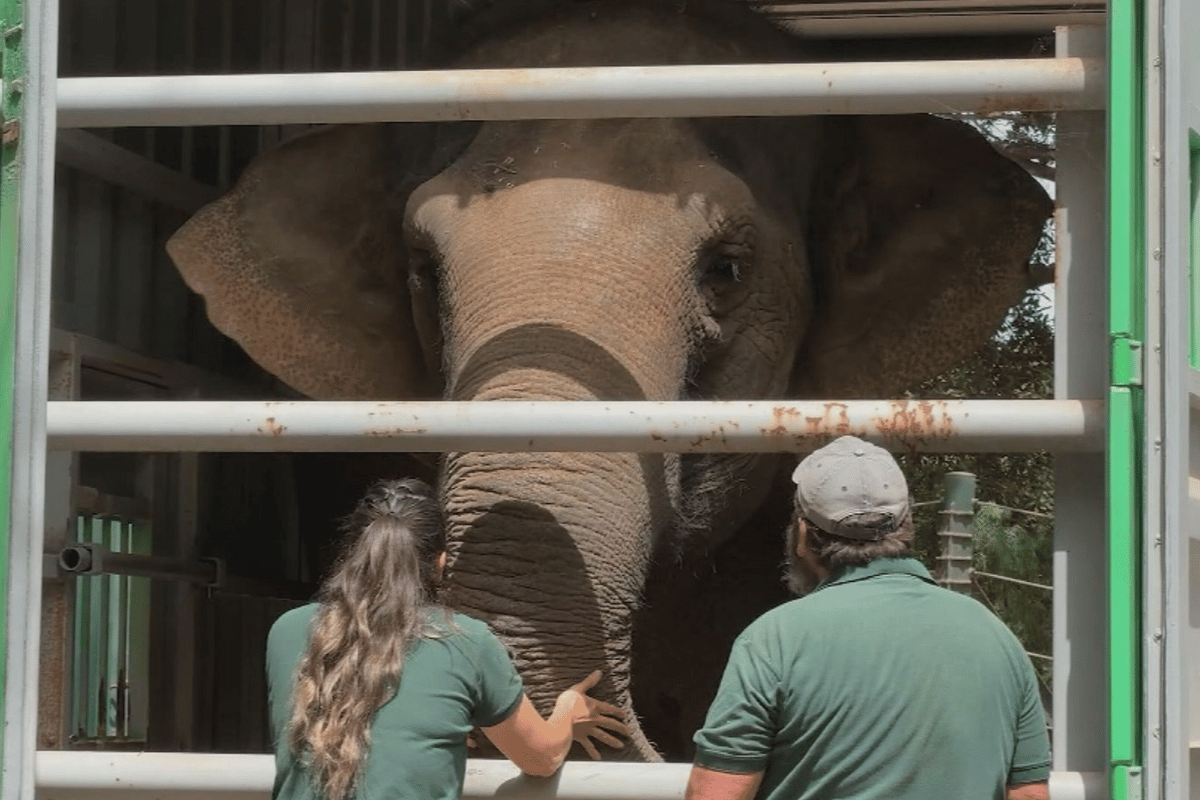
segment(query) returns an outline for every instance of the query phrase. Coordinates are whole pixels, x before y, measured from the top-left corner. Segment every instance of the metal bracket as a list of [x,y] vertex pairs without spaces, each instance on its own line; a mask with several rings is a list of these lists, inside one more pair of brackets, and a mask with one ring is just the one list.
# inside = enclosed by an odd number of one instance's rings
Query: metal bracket
[[1142,386],[1143,380],[1143,343],[1124,335],[1117,335],[1112,338],[1111,349],[1111,385],[1125,387]]
[[1143,800],[1143,771],[1141,767],[1137,766],[1126,766],[1116,768],[1124,773],[1124,779],[1125,789],[1124,800]]

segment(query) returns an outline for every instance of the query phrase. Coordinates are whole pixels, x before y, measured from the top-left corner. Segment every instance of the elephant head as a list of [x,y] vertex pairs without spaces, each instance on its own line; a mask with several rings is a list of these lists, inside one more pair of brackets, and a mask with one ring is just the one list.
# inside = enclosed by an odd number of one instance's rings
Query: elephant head
[[[201,211],[174,236],[168,248],[190,286],[206,298],[210,319],[265,367],[312,398],[493,400],[561,399],[650,400],[886,397],[952,365],[984,342],[1027,286],[1026,264],[1051,208],[1047,197],[1030,177],[959,122],[919,115],[878,117],[593,120],[349,126],[316,130],[260,155],[230,194]],[[535,701],[542,704],[593,667],[604,668],[609,697],[629,705],[631,625],[652,556],[665,539],[681,532],[713,543],[733,534],[760,502],[777,464],[772,457],[462,452],[445,456],[440,482],[452,536],[450,602],[488,621],[509,642]],[[727,4],[741,22],[704,17],[703,3],[638,3],[599,1],[572,3],[520,24],[496,25],[456,61],[468,67],[803,60],[795,42]],[[638,735],[633,752],[653,758],[648,741]]]

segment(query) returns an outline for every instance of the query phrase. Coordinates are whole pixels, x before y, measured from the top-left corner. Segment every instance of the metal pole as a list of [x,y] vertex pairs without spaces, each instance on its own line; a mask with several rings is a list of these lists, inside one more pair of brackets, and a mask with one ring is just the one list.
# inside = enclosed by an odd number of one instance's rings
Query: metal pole
[[1037,450],[1092,451],[1101,448],[1103,406],[1085,401],[706,401],[652,402],[550,401],[522,402],[203,402],[197,401],[49,402],[48,431],[50,448],[75,451],[408,452],[486,451],[497,452],[808,452],[841,434],[854,434],[901,452],[1019,452]]
[[1072,58],[919,62],[762,64],[374,72],[75,78],[59,79],[59,125],[66,127],[168,126],[403,121],[448,121],[557,118],[743,116],[984,112],[1000,109],[1062,110],[1103,108],[1106,72],[1102,60]]
[[123,575],[195,583],[215,587],[220,585],[223,571],[221,562],[215,558],[196,562],[187,562],[176,559],[113,551],[99,545],[87,544],[75,544],[64,548],[58,554],[57,563],[62,572],[72,576],[95,575]]
[[[1053,770],[1107,771],[1107,688],[1106,555],[1102,535],[1107,527],[1105,505],[1105,454],[1060,454],[1055,457],[1055,546],[1053,582]],[[1098,266],[1105,262],[1106,191],[1101,163],[1105,152],[1105,116],[1101,113],[1058,114],[1056,215],[1058,281],[1055,296],[1055,397],[1061,399],[1108,396],[1109,352],[1096,344],[1108,341],[1107,313],[1108,281],[1100,279]],[[1106,51],[1105,29],[1069,28],[1058,32],[1058,53],[1063,56],[1085,56]]]
[[974,502],[976,479],[975,474],[964,472],[949,472],[944,477],[944,499],[939,536],[941,540],[941,554],[938,560],[943,563],[938,583],[944,587],[963,594],[972,594],[971,581]]
[[[23,4],[10,1],[3,3],[5,47],[14,43],[25,51],[25,68],[19,84],[5,82],[5,100],[20,96],[19,125],[4,128],[5,171],[15,166],[20,176],[17,201],[16,270],[11,262],[0,264],[6,294],[0,316],[6,320],[0,333],[4,351],[2,403],[9,403],[11,427],[0,434],[12,448],[1,448],[10,473],[7,530],[0,532],[8,543],[6,563],[0,564],[7,574],[4,642],[2,780],[0,799],[33,797],[34,754],[38,721],[38,695],[46,465],[45,424],[49,354],[52,231],[56,118],[55,94],[58,60],[58,0],[43,0],[24,4],[23,17],[10,15]],[[5,247],[11,255],[10,230],[4,230]],[[2,203],[9,214],[13,198],[5,195]]]
[[[87,752],[77,751],[38,751],[36,764],[39,795],[57,800],[83,800],[118,793],[123,800],[158,797],[172,793],[203,792],[206,800],[264,800],[269,797],[274,775],[273,755],[226,754]],[[522,776],[514,765],[504,760],[471,760],[467,764],[463,800],[479,800],[501,796],[515,800],[681,800],[691,765],[684,763],[648,764],[574,761],[568,763],[550,780]],[[1091,792],[1105,785],[1104,773],[1053,773],[1050,785],[1062,788],[1061,798],[1090,800],[1099,796]]]

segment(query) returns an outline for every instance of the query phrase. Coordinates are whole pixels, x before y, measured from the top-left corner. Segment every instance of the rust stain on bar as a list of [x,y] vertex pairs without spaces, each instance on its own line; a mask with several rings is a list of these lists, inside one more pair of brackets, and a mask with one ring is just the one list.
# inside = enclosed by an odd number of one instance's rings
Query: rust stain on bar
[[959,434],[946,400],[897,400],[887,402],[888,411],[873,418],[868,422],[856,425],[851,422],[848,403],[844,402],[825,402],[823,414],[804,414],[795,406],[776,406],[772,409],[773,425],[761,428],[761,433],[768,438],[791,437],[801,449],[820,446],[842,435],[854,435],[866,438],[881,439],[893,449],[914,452],[927,449],[933,442],[951,439]]
[[873,421],[874,426],[887,442],[911,452],[925,450],[931,441],[949,439],[957,436],[957,429],[945,400],[900,400],[889,402],[891,415],[876,417]]

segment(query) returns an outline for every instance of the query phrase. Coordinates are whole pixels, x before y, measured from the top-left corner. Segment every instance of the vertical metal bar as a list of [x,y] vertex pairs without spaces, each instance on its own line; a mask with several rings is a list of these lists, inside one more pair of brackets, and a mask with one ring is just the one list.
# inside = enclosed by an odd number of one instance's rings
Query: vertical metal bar
[[353,43],[355,12],[355,0],[343,0],[341,7],[342,12],[341,25],[341,38],[340,69],[345,70],[350,70],[352,65]]
[[[106,704],[107,643],[108,639],[107,622],[107,601],[111,575],[97,575],[92,578],[89,594],[89,640],[87,696],[89,700],[86,733],[89,737],[103,738],[105,730]],[[105,520],[94,516],[90,521],[89,542],[105,544]]]
[[[1142,257],[1145,264],[1144,298],[1161,298],[1145,304],[1144,410],[1141,460],[1144,467],[1141,519],[1144,536],[1141,544],[1142,572],[1141,700],[1143,709],[1142,754],[1144,797],[1150,800],[1179,795],[1164,792],[1164,756],[1173,746],[1164,739],[1164,652],[1171,644],[1153,633],[1164,629],[1164,577],[1173,567],[1166,559],[1164,543],[1179,527],[1177,518],[1182,504],[1186,504],[1188,443],[1187,390],[1179,385],[1189,357],[1185,350],[1178,364],[1174,352],[1179,341],[1170,328],[1187,324],[1188,286],[1173,284],[1170,258],[1148,259],[1150,252],[1164,253],[1163,206],[1164,195],[1163,144],[1162,40],[1158,35],[1146,37],[1145,63],[1156,65],[1146,72],[1145,111],[1145,238]],[[1162,1],[1154,0],[1145,4],[1146,31],[1162,31]]]
[[[7,385],[0,389],[0,406],[12,410],[0,437],[7,436],[11,426],[11,463],[7,458],[0,469],[9,469],[8,554],[0,569],[8,569],[7,590],[2,759],[4,768],[0,799],[33,797],[34,746],[36,741],[45,471],[45,415],[49,353],[49,328],[56,107],[58,1],[41,0],[25,8],[21,39],[26,57],[20,115],[21,129],[14,153],[21,175],[17,201],[16,270],[8,260],[3,265],[4,303],[0,316],[6,317],[14,308],[8,288],[15,285],[15,319],[0,331],[0,341],[11,345],[12,360],[0,359],[0,382],[6,383],[12,369],[11,400]],[[14,0],[4,0],[8,20],[22,5]],[[5,196],[3,204],[8,209],[11,199]]]
[[1161,514],[1145,516],[1156,536],[1142,547],[1147,559],[1147,575],[1146,602],[1159,616],[1148,624],[1144,683],[1147,694],[1146,781],[1148,798],[1161,788],[1162,798],[1192,798],[1200,789],[1200,630],[1196,612],[1200,598],[1200,375],[1195,369],[1200,363],[1200,68],[1193,49],[1200,30],[1200,10],[1192,0],[1165,0],[1147,4],[1145,63],[1153,65],[1147,77],[1147,145],[1153,156],[1149,171],[1146,255],[1150,280],[1159,274],[1160,292],[1148,281],[1147,298],[1160,298],[1161,342],[1161,381],[1147,381],[1146,408],[1152,409],[1152,390],[1158,390],[1162,413],[1157,425],[1148,429],[1157,440],[1158,461],[1148,473],[1147,502],[1161,498]]
[[[184,57],[187,73],[191,74],[195,72],[196,41],[196,0],[182,0],[181,5],[183,16],[186,22],[186,37],[183,45]],[[181,135],[181,172],[188,177],[193,177],[195,170],[195,137],[194,130],[191,126],[182,128]]]
[[[0,513],[0,620],[6,620],[8,611],[8,576],[10,525],[14,513],[13,480],[14,372],[16,328],[15,310],[17,293],[18,245],[18,210],[21,185],[19,155],[22,115],[22,93],[20,89],[25,80],[23,12],[21,0],[0,0],[0,121],[4,135],[0,147],[0,417],[0,501],[5,504]],[[4,641],[0,642],[0,686],[7,682],[7,662],[8,628],[6,623]],[[0,747],[3,746],[4,729],[0,726]],[[1,698],[0,711],[7,711]],[[0,775],[0,790],[4,780]]]
[[427,61],[430,54],[430,48],[433,32],[434,0],[423,0],[422,5],[422,12],[421,44],[420,55],[422,61]]
[[[145,578],[131,578],[128,611],[130,637],[127,680],[128,686],[128,733],[133,738],[141,739],[146,736],[148,713],[150,610],[150,580]],[[132,526],[131,552],[149,556],[152,533],[149,525],[136,520]]]
[[[91,603],[90,598],[93,578],[83,578],[73,582],[75,586],[73,630],[74,657],[71,663],[71,699],[72,713],[70,725],[70,736],[76,736],[87,728],[87,699],[90,695],[88,688],[88,660],[84,655],[89,652],[90,614]],[[82,542],[89,540],[86,533],[90,528],[90,520],[79,514],[76,518],[76,532],[75,541]]]
[[371,0],[370,67],[373,70],[379,70],[381,65],[381,42],[382,38],[381,21],[381,0]]
[[410,3],[415,0],[398,0],[396,40],[396,62],[393,68],[404,69],[410,66],[408,39],[408,23],[410,11]]
[[[1106,521],[1104,458],[1102,454],[1058,454],[1055,458],[1055,492],[1053,736],[1053,770],[1108,773],[1107,708],[1096,700],[1106,695],[1107,665],[1106,607],[1100,602],[1107,579],[1104,539]],[[1105,115],[1100,112],[1059,113],[1057,135],[1056,230],[1058,281],[1055,297],[1055,399],[1107,396],[1108,354],[1095,344],[1107,338],[1108,283],[1103,277],[1106,248],[1105,175]],[[1071,27],[1058,30],[1058,56],[1081,57],[1105,52],[1104,28]]]
[[942,586],[963,594],[972,594],[971,572],[973,555],[973,525],[976,478],[974,474],[963,472],[949,472],[944,477],[944,496],[939,535],[941,542],[941,556],[942,568],[939,582]]
[[1141,375],[1119,375],[1118,363],[1130,344],[1143,342],[1144,276],[1142,257],[1145,187],[1143,169],[1142,3],[1137,0],[1113,0],[1109,7],[1109,134],[1108,138],[1110,330],[1114,360],[1109,399],[1108,499],[1109,513],[1109,646],[1110,760],[1113,800],[1124,800],[1132,790],[1132,772],[1141,766],[1140,591],[1140,450],[1142,410]]
[[[221,73],[226,74],[232,73],[232,54],[234,33],[233,26],[233,0],[222,0],[221,9],[220,39],[221,55]],[[218,163],[218,187],[225,190],[232,184],[232,129],[226,124],[219,128]]]
[[[283,71],[284,63],[283,57],[284,49],[282,40],[285,29],[284,4],[282,0],[265,0],[262,4],[262,31],[260,43],[261,71],[266,73]],[[279,142],[281,131],[280,126],[259,126],[258,149],[263,150]]]
[[[112,575],[112,591],[109,601],[109,666],[107,679],[109,688],[110,718],[109,735],[122,736],[125,729],[124,719],[123,684],[127,668],[127,599],[129,576]],[[128,536],[126,530],[129,523],[120,519],[113,519],[109,525],[113,552],[128,553]]]
[[[50,749],[64,747],[72,729],[71,699],[76,697],[69,671],[73,663],[75,599],[78,586],[75,581],[60,578],[51,573],[43,576],[42,657],[39,672],[41,684],[39,695],[39,748]],[[76,540],[77,515],[75,505],[78,455],[71,452],[47,453],[45,547],[52,552]],[[55,352],[50,368],[49,393],[56,400],[78,400],[80,376],[80,360],[75,348],[74,337],[70,337],[66,352]]]
[[327,69],[323,59],[323,38],[325,33],[322,6],[325,0],[312,0],[312,12],[313,16],[311,50],[312,54],[311,61],[313,71],[321,71]]

